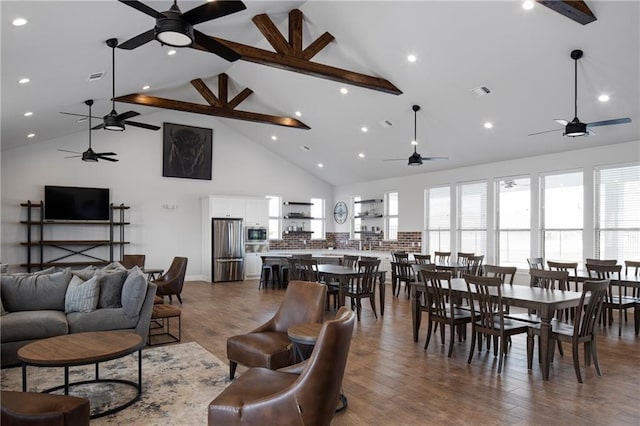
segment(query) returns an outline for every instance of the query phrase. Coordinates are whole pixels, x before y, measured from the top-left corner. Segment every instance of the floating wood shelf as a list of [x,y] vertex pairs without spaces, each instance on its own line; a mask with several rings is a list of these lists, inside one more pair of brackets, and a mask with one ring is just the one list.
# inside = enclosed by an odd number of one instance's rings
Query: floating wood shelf
[[296,219],[307,220],[314,219],[313,217],[305,216],[285,216],[282,218],[287,219]]
[[374,203],[382,203],[383,201],[383,199],[368,199],[366,200],[354,201],[354,204]]
[[385,217],[382,215],[361,215],[360,216],[356,216],[353,218],[359,219],[357,218],[362,219],[379,218]]
[[311,206],[314,204],[310,202],[300,202],[286,201],[282,203],[284,204],[282,205],[292,205],[307,206]]

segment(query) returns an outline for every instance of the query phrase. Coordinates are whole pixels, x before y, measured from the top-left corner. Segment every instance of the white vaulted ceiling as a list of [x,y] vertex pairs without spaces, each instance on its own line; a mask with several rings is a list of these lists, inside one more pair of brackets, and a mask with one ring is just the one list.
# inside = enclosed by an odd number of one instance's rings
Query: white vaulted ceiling
[[[299,8],[304,14],[304,46],[327,31],[336,39],[311,60],[329,65],[387,79],[404,92],[398,96],[242,61],[229,63],[213,54],[182,48],[172,57],[155,40],[132,51],[116,50],[116,96],[139,92],[144,84],[150,85],[149,95],[206,103],[188,82],[202,77],[215,92],[219,72],[229,74],[232,95],[248,86],[254,93],[238,109],[291,117],[298,110],[311,131],[220,118],[211,120],[213,128],[218,120],[331,184],[358,182],[609,144],[640,140],[640,3],[636,1],[586,1],[598,20],[583,26],[541,5],[525,12],[518,1],[306,1],[246,1],[247,10],[196,26],[201,32],[257,47],[271,49],[250,19],[257,14],[267,13],[286,37],[289,10]],[[74,117],[61,115],[60,111],[85,113],[84,99],[95,99],[94,116],[109,113],[111,89],[111,54],[104,41],[112,36],[124,41],[153,27],[154,19],[116,1],[5,1],[1,2],[2,45],[2,150],[32,144],[87,130]],[[633,123],[594,128],[596,135],[579,138],[563,137],[561,130],[532,137],[529,133],[559,128],[554,118],[573,119],[573,64],[569,52],[578,48],[585,52],[578,65],[578,116],[584,123],[629,116]],[[450,159],[408,168],[406,161],[384,162],[385,158],[407,158],[413,150],[413,104],[421,105],[417,125],[418,152],[425,156],[446,156]],[[133,109],[143,114],[134,120],[157,125],[154,108],[117,103],[118,113]],[[143,2],[160,11],[170,8],[170,1]],[[202,4],[202,1],[178,1],[183,12]],[[23,27],[14,27],[10,22],[19,15],[30,21]],[[88,82],[88,75],[103,70],[106,75],[98,82]],[[492,93],[479,97],[470,90],[485,85]],[[17,80],[26,75],[32,82],[19,86]],[[609,102],[597,101],[600,94],[609,94]],[[417,56],[414,63],[406,61],[409,54]],[[488,121],[493,123],[491,130],[482,126]],[[126,131],[145,132],[128,126]],[[346,86],[348,94],[339,93]]]

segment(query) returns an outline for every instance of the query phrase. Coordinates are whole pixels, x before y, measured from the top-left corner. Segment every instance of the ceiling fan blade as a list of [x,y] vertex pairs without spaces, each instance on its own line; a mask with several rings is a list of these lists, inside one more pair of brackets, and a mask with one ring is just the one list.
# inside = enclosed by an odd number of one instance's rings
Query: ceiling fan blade
[[194,35],[195,41],[191,47],[200,50],[211,52],[231,62],[236,61],[242,57],[239,54],[233,50],[225,46],[214,39],[194,29]]
[[70,156],[63,157],[66,159],[73,158],[78,158],[82,157],[82,154],[78,155]]
[[118,162],[120,160],[112,158],[108,157],[105,157],[101,155],[96,155],[96,158],[103,160],[114,162]]
[[125,124],[146,129],[153,130],[158,130],[161,128],[158,126],[144,123],[129,121],[125,121]]
[[98,130],[104,128],[104,123],[102,123],[100,124],[95,126],[90,129],[92,130]]
[[142,33],[118,45],[118,49],[119,48],[127,50],[132,50],[145,44],[153,40],[154,38],[154,29],[150,30]]
[[[88,115],[84,114],[80,114],[64,112],[59,112],[62,114],[76,116],[87,118],[89,117]],[[97,117],[93,116],[90,118],[97,118],[99,119],[103,117]]]
[[140,115],[140,113],[133,111],[130,111],[123,113],[116,116],[116,120],[120,121],[129,119],[130,118]]
[[95,153],[95,155],[102,156],[110,156],[117,155],[117,153],[113,152],[102,152],[98,153]]
[[120,2],[129,6],[156,19],[160,18],[164,18],[163,14],[144,4],[136,0],[119,0]]
[[422,157],[420,158],[424,161],[439,160],[447,160],[450,158],[446,157]]
[[383,159],[383,161],[407,161],[407,159],[405,158],[397,158],[393,159]]
[[568,121],[563,119],[554,119],[554,121],[563,126],[566,126],[568,123]]
[[74,151],[67,150],[61,149],[57,149],[58,151],[71,153],[78,154],[82,154],[82,153]]
[[538,135],[541,134],[553,132],[562,131],[565,129],[563,128],[559,128],[561,129],[557,129],[544,131],[528,134],[528,136]]
[[193,25],[218,18],[244,10],[246,7],[242,1],[218,1],[214,2],[209,2],[194,8],[182,14],[182,18]]
[[630,123],[632,119],[628,118],[620,118],[618,119],[614,119],[601,121],[590,123],[587,124],[588,127],[594,127],[612,125]]

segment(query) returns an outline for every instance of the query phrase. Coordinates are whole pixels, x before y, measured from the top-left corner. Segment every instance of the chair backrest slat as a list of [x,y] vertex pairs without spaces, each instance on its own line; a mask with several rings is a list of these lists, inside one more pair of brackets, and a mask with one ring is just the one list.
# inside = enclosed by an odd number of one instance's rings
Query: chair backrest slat
[[568,290],[568,277],[569,275],[567,271],[560,271],[556,270],[554,271],[546,270],[530,269],[529,273],[531,278],[530,283],[530,287],[539,287],[549,289]]
[[510,267],[490,265],[485,265],[484,270],[485,276],[494,277],[499,277],[503,284],[508,284],[513,285],[515,275],[517,271],[517,267]]
[[[579,306],[577,307],[574,322],[574,334],[573,338],[576,340],[594,333],[596,329],[595,325],[600,316],[602,306],[605,299],[610,283],[609,279],[599,281],[585,281],[583,284],[583,291]],[[586,293],[590,293],[589,301],[586,305],[584,304]]]

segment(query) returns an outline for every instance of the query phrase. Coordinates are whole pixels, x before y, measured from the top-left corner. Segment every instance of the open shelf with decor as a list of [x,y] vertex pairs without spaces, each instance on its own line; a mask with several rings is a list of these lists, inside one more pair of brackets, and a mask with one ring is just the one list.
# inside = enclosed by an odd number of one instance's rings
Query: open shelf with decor
[[363,219],[380,218],[384,217],[382,212],[384,211],[383,207],[384,199],[365,199],[367,200],[354,201],[354,204],[360,204],[361,206],[360,213],[353,218]]
[[[123,204],[117,205],[110,203],[109,208],[109,220],[86,221],[82,220],[46,220],[44,213],[44,202],[35,203],[28,201],[19,205],[26,208],[26,220],[20,220],[21,224],[26,225],[27,233],[27,240],[19,244],[27,248],[27,261],[19,266],[26,267],[29,273],[35,268],[42,269],[53,266],[67,267],[96,266],[105,265],[122,257],[125,245],[131,243],[125,240],[125,226],[130,225],[125,219],[125,213],[130,207]],[[105,227],[108,233],[108,238],[91,238],[83,239],[79,238],[51,239],[45,238],[45,233],[58,226],[75,227]],[[107,254],[96,255],[93,250],[107,246]],[[74,229],[76,234],[81,233],[80,229]],[[57,254],[53,254],[52,250],[57,250]],[[114,256],[117,250],[118,257]],[[78,258],[72,261],[71,257]]]

